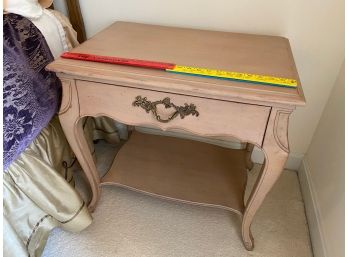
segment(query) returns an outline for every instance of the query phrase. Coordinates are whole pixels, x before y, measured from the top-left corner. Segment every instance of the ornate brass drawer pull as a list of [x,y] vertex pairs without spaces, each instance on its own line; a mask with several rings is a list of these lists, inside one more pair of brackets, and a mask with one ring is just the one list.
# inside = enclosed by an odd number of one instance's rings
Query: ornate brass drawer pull
[[[184,106],[177,106],[174,104],[170,102],[170,98],[167,97],[162,100],[159,100],[154,102],[148,101],[146,97],[137,96],[135,101],[133,102],[133,106],[139,107],[143,108],[148,114],[151,111],[154,115],[156,119],[160,122],[166,123],[170,121],[176,117],[176,116],[180,115],[181,119],[188,115],[199,116],[199,112],[196,110],[196,106],[193,104],[186,104],[186,102]],[[175,112],[172,114],[166,119],[162,119],[158,113],[157,112],[157,105],[160,105],[158,104],[162,104],[167,108],[171,108],[171,107],[175,109]]]

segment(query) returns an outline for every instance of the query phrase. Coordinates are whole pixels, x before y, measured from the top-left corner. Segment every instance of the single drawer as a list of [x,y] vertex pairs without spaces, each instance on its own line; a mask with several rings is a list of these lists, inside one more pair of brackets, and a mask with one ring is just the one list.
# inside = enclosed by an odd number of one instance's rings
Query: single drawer
[[[229,136],[261,146],[271,108],[266,106],[262,106],[216,100],[205,98],[161,92],[140,89],[108,84],[77,80],[76,83],[79,97],[80,111],[80,116],[109,116],[122,123],[135,126],[154,127],[164,130],[169,130],[180,129],[203,136],[210,137],[218,136],[229,137]],[[181,113],[177,113],[175,107],[165,108],[164,104],[159,101],[169,97],[170,102],[178,107],[192,104],[190,107],[186,107]],[[152,106],[152,110],[145,110],[150,104],[146,101],[154,102],[158,101],[156,105]],[[168,103],[168,99],[164,102]]]

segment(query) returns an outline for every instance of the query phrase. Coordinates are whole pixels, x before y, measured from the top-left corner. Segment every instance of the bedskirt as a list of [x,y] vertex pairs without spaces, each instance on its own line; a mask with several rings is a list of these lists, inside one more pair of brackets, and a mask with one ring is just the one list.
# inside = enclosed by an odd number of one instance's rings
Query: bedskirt
[[[41,255],[50,231],[55,227],[59,226],[71,232],[77,232],[87,227],[92,221],[92,217],[88,211],[87,206],[74,187],[73,171],[78,165],[64,135],[57,116],[56,115],[34,140],[7,169],[3,176],[3,223],[4,257],[19,257],[24,256],[37,257]],[[93,139],[105,139],[113,144],[119,142],[118,135],[115,124],[110,118],[86,118],[85,122],[85,134],[90,144],[90,151],[94,153]]]

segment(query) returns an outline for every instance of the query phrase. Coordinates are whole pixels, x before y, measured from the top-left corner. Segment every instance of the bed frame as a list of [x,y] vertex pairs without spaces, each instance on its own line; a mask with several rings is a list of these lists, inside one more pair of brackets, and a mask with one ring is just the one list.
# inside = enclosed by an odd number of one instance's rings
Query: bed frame
[[[80,43],[84,42],[86,40],[86,36],[84,23],[80,7],[79,0],[65,0],[65,1],[67,8],[69,18],[72,25],[75,30],[76,30],[77,34],[77,38]],[[52,4],[51,8],[55,9],[54,8],[54,5]]]

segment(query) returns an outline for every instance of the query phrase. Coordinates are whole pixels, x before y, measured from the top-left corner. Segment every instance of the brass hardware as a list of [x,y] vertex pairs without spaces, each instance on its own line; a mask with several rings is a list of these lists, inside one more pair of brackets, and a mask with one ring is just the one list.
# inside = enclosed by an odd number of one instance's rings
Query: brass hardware
[[[177,106],[174,104],[170,102],[170,98],[168,97],[164,98],[163,100],[159,100],[154,102],[148,101],[146,97],[137,96],[135,101],[131,104],[134,106],[143,108],[148,114],[151,111],[159,122],[166,123],[170,121],[176,117],[176,116],[180,115],[181,119],[188,115],[199,116],[199,112],[197,111],[196,110],[196,106],[192,103],[188,105],[186,102],[184,106]],[[171,107],[175,109],[175,112],[168,117],[167,119],[162,119],[159,114],[158,116],[157,109],[157,105],[160,105],[158,104],[162,104],[167,108],[171,108]]]

